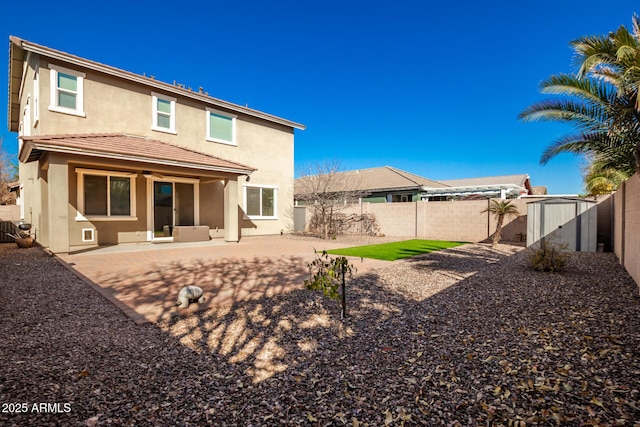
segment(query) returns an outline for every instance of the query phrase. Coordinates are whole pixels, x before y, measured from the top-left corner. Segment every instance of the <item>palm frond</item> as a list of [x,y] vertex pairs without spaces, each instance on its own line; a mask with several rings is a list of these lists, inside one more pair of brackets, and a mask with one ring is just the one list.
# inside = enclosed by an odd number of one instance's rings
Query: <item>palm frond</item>
[[607,36],[585,36],[570,42],[575,54],[573,61],[578,68],[578,76],[583,77],[587,75],[593,67],[603,63],[610,64],[615,64],[616,56],[616,50],[614,42]]
[[606,129],[609,118],[606,107],[599,105],[588,104],[562,99],[554,99],[538,102],[528,107],[520,113],[519,117],[523,122],[538,121],[558,121],[568,123],[573,125],[580,129],[593,131]]
[[558,74],[550,77],[542,81],[539,86],[542,93],[549,94],[554,94],[574,96],[588,100],[592,102],[606,102],[610,99],[612,90],[605,85],[599,84],[595,81],[585,78],[580,78],[574,75],[568,74]]
[[579,133],[581,134],[565,135],[557,139],[543,151],[540,160],[540,164],[545,165],[554,157],[563,153],[569,153],[582,155],[592,153],[593,149],[589,146],[590,142],[586,134]]
[[608,168],[629,175],[640,170],[640,102],[638,96],[640,85],[640,17],[633,15],[631,32],[624,25],[606,35],[582,37],[571,42],[575,55],[574,60],[579,69],[578,74],[561,74],[549,77],[540,84],[541,93],[553,95],[552,99],[532,104],[520,113],[519,119],[525,122],[534,121],[556,121],[573,125],[573,132],[554,141],[542,154],[540,162],[544,164],[560,153],[571,153],[589,156]]

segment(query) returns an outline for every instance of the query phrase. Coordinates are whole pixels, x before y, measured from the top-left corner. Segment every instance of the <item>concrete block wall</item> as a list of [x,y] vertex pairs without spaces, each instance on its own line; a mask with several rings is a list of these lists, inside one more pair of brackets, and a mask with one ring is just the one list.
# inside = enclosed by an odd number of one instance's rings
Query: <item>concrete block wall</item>
[[477,242],[482,241],[488,238],[490,234],[490,219],[488,214],[481,212],[489,206],[486,200],[479,200],[477,201],[441,202],[426,202],[427,230],[425,237],[430,239]]
[[614,243],[615,253],[622,264],[634,280],[640,287],[640,176],[637,174],[627,180],[622,186],[614,195]]
[[[403,237],[414,237],[427,239],[477,242],[488,241],[495,231],[496,219],[493,215],[487,212],[482,212],[490,203],[486,200],[474,201],[430,202],[386,203],[364,203],[360,205],[351,205],[344,208],[339,211],[345,215],[368,213],[374,215],[380,227],[380,232],[388,236]],[[526,200],[511,200],[518,208],[521,214],[518,218],[505,218],[503,226],[503,241],[517,242],[524,241],[526,230]]]
[[415,237],[417,224],[417,205],[422,203],[405,202],[407,203],[363,203],[363,213],[369,213],[374,215],[380,227],[380,232],[388,236]]
[[20,205],[0,205],[0,220],[9,221],[16,221],[20,219]]

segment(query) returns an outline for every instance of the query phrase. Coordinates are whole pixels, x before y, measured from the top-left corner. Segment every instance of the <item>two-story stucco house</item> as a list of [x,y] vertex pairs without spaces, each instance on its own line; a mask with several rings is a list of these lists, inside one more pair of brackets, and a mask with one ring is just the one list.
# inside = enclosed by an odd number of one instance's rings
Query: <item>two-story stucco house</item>
[[221,238],[232,243],[242,236],[276,234],[289,227],[289,211],[293,205],[293,167],[294,129],[304,130],[303,125],[252,109],[211,97],[207,93],[165,83],[10,36],[9,95],[9,130],[19,133],[20,184],[23,220],[31,225],[38,242],[55,253],[73,252],[102,245],[154,241],[182,241]]

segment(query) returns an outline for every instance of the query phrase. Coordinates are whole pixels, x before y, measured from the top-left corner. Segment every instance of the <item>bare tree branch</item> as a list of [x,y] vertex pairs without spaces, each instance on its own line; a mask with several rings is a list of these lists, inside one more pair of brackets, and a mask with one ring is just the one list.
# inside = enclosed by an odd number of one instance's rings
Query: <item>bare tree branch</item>
[[311,209],[316,220],[321,226],[323,238],[328,239],[332,223],[336,214],[350,204],[357,203],[361,197],[367,194],[366,190],[362,188],[362,183],[356,173],[343,171],[340,162],[336,160],[331,160],[304,166],[298,172],[299,177],[295,182],[295,200],[300,204],[307,205]]
[[3,140],[0,136],[0,205],[15,204],[16,202],[16,193],[9,190],[9,185],[13,180],[17,179],[16,167],[12,162],[10,156],[3,147]]

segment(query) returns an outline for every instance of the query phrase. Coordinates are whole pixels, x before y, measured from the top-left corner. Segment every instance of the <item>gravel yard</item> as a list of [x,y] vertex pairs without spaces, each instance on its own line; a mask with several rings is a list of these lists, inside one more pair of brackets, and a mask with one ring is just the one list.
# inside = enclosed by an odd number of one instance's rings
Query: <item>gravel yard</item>
[[0,425],[173,425],[260,426],[283,425],[336,426],[432,425],[471,426],[640,425],[640,300],[637,286],[617,262],[613,254],[573,254],[564,274],[538,273],[527,268],[526,251],[514,246],[467,245],[402,261],[361,274],[348,287],[348,318],[341,322],[337,304],[304,290],[201,312],[161,323],[138,325],[39,248],[17,250],[14,244],[0,244],[0,411]]

